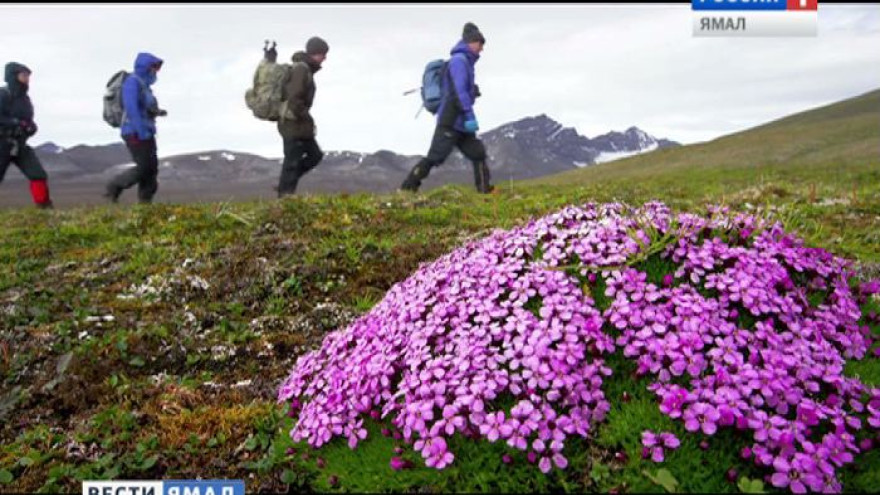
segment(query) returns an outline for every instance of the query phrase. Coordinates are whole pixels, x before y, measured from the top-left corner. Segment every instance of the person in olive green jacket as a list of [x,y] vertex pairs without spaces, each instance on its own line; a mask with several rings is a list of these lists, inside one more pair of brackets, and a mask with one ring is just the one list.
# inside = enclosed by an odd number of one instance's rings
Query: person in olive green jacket
[[284,97],[287,102],[286,108],[278,122],[278,130],[283,139],[284,149],[284,159],[278,189],[278,197],[294,194],[300,178],[319,164],[324,155],[316,140],[316,127],[310,112],[315,96],[316,88],[313,75],[320,70],[329,49],[328,43],[318,37],[313,37],[307,41],[305,52],[299,51],[292,56],[292,66],[289,79],[284,88]]

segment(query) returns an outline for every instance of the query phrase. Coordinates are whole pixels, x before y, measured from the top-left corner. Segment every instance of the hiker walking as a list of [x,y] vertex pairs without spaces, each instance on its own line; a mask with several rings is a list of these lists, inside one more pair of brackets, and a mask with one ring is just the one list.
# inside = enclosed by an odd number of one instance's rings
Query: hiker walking
[[137,184],[139,203],[150,203],[158,189],[158,161],[156,139],[156,117],[167,115],[165,111],[159,109],[158,103],[150,88],[157,81],[157,74],[164,63],[161,59],[149,53],[139,53],[135,60],[133,73],[129,74],[123,73],[124,80],[121,85],[121,100],[122,112],[120,129],[121,135],[133,159],[135,166],[114,177],[107,185],[105,196],[115,203],[123,191]]
[[30,191],[34,202],[38,208],[52,208],[53,204],[50,198],[47,181],[48,176],[33,149],[27,144],[27,140],[37,132],[38,128],[34,121],[34,109],[28,94],[31,72],[29,68],[19,63],[11,62],[5,66],[5,78],[6,86],[0,89],[0,183],[2,183],[10,163],[14,163],[30,181]]
[[314,74],[320,70],[329,50],[328,44],[318,36],[309,39],[306,44],[305,51],[298,51],[292,57],[292,65],[289,70],[289,75],[283,87],[283,101],[277,126],[279,132],[283,139],[284,157],[278,188],[278,197],[294,194],[300,178],[318,165],[322,161],[324,155],[316,140],[316,127],[310,112],[316,92]]
[[475,82],[474,67],[486,42],[484,37],[475,24],[469,22],[464,25],[462,39],[451,49],[451,57],[444,69],[442,79],[442,100],[436,113],[437,123],[429,151],[426,157],[417,163],[401,185],[402,190],[416,192],[433,167],[443,164],[456,146],[473,163],[476,190],[481,193],[490,193],[494,188],[490,183],[490,174],[486,162],[486,151],[483,142],[475,136],[479,128],[473,108],[475,100],[480,94]]

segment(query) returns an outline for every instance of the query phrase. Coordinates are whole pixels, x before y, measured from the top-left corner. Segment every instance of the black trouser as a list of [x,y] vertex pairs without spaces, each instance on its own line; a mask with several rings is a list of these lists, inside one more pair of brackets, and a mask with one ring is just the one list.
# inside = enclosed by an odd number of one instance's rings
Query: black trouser
[[5,138],[0,138],[0,183],[2,183],[10,163],[14,163],[28,179],[32,181],[39,180],[47,181],[47,174],[33,149],[28,145],[21,143],[18,146],[17,156],[12,156],[13,149],[15,145]]
[[279,197],[295,193],[300,178],[319,164],[324,157],[323,153],[315,139],[298,139],[284,138],[284,158],[278,188]]
[[141,140],[126,136],[125,141],[134,162],[135,166],[114,177],[107,185],[107,194],[115,200],[123,191],[137,184],[139,202],[144,203],[151,202],[158,189],[158,164],[157,148],[155,138]]
[[486,151],[483,142],[473,133],[465,133],[446,126],[437,126],[427,156],[417,163],[402,184],[402,189],[415,191],[420,187],[421,183],[429,174],[431,169],[443,163],[456,147],[473,163],[476,189],[480,192],[486,193],[491,190],[489,169],[486,165]]

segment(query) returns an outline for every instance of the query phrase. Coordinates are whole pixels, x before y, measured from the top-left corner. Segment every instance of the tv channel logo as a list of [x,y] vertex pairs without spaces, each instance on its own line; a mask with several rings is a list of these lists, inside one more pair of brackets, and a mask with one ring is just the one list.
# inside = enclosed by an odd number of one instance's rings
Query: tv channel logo
[[166,480],[162,481],[140,480],[115,480],[111,481],[83,481],[82,495],[245,495],[244,480]]
[[698,11],[715,10],[752,11],[816,11],[818,8],[818,0],[692,0],[692,10]]
[[813,37],[818,36],[818,0],[692,0],[693,24],[693,36],[698,37]]

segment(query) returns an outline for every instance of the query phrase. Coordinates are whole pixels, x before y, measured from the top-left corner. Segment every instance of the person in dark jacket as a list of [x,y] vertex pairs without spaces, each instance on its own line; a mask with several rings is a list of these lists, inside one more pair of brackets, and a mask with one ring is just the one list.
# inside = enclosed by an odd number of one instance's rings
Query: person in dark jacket
[[27,140],[37,132],[38,128],[34,121],[34,109],[28,94],[31,72],[29,68],[19,63],[11,62],[5,66],[4,78],[6,83],[6,88],[0,88],[0,183],[2,183],[10,163],[14,163],[30,181],[30,190],[34,203],[40,208],[52,208],[47,181],[48,176],[33,149],[27,144]]
[[124,111],[123,123],[120,127],[121,135],[132,156],[135,166],[113,178],[108,184],[105,196],[113,202],[117,201],[123,190],[127,189],[137,184],[139,203],[150,203],[158,189],[158,161],[156,139],[156,117],[167,115],[165,111],[159,109],[158,103],[151,89],[163,64],[163,60],[150,53],[139,53],[135,60],[133,73],[127,77],[122,86],[122,100]]
[[298,51],[291,57],[293,62],[288,81],[285,85],[283,94],[287,103],[277,125],[278,130],[283,139],[284,157],[278,188],[278,197],[294,194],[300,178],[318,165],[322,161],[324,155],[316,140],[316,127],[310,112],[316,92],[314,74],[320,70],[329,50],[328,44],[320,37],[312,37],[307,41],[305,51]]
[[473,163],[476,190],[481,193],[491,193],[494,188],[490,183],[490,174],[486,162],[486,151],[482,141],[475,136],[479,128],[473,107],[475,100],[480,94],[475,81],[474,67],[485,45],[485,38],[474,23],[465,23],[462,39],[453,47],[448,65],[448,73],[443,82],[443,99],[437,113],[437,123],[429,151],[426,157],[417,163],[401,185],[402,190],[416,192],[433,167],[443,164],[456,146]]

